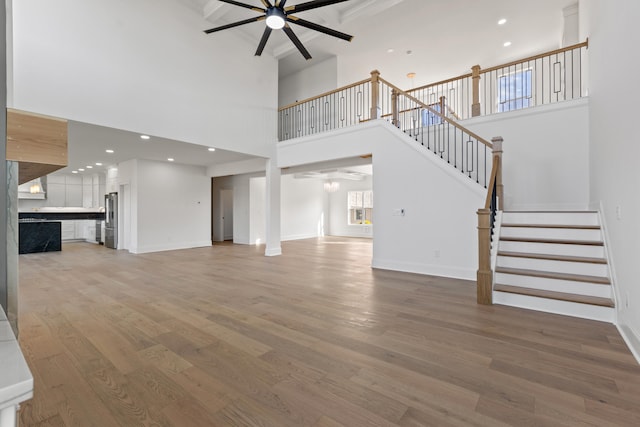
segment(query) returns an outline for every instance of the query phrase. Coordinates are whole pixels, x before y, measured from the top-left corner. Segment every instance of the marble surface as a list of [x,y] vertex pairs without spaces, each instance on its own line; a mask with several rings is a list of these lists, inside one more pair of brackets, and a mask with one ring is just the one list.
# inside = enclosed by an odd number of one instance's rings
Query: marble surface
[[15,338],[10,324],[5,315],[4,311],[0,307],[0,410],[9,407],[14,406],[33,397],[33,378],[27,364]]
[[61,242],[61,222],[57,221],[23,221],[21,220],[19,224],[19,253],[24,254],[42,252],[60,251],[62,249]]
[[18,189],[19,167],[18,162],[11,161],[7,161],[7,245],[6,249],[7,257],[7,308],[7,316],[14,332],[18,336],[19,329],[18,320],[18,293],[19,285],[18,272],[19,240],[18,209]]

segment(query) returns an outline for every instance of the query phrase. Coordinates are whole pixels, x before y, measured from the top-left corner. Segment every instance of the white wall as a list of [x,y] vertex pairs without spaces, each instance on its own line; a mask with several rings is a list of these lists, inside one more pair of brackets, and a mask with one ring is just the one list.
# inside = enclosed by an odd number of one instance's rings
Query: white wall
[[640,35],[635,28],[640,20],[640,3],[636,0],[618,0],[614,2],[584,0],[580,2],[581,24],[586,24],[582,31],[589,37],[590,81],[590,102],[591,180],[591,201],[596,205],[601,205],[608,237],[609,250],[613,257],[614,279],[617,291],[617,301],[618,321],[620,328],[640,361],[640,264],[637,259],[640,252],[640,179],[637,174],[637,165],[640,158],[640,141],[637,128],[638,113],[637,98],[640,94],[640,81],[637,76],[637,71],[640,66],[640,58],[634,53],[640,43]]
[[250,179],[250,244],[264,244],[266,240],[266,177],[256,177]]
[[321,236],[324,230],[324,222],[325,214],[323,181],[315,179],[297,179],[292,175],[283,175],[281,179],[281,241],[311,238]]
[[503,180],[505,187],[505,209],[586,209],[589,205],[589,108],[588,99],[583,99],[487,116],[464,121],[462,125],[488,140],[495,136],[504,137],[503,151]]
[[[120,163],[117,168],[110,168],[108,172],[108,181],[110,178],[112,191],[108,190],[110,192],[117,192],[119,197],[118,210],[119,219],[118,224],[118,249],[127,249],[133,253],[138,253],[139,249],[139,239],[138,226],[139,220],[138,183],[139,179],[138,172],[138,160],[130,160],[125,162]],[[125,203],[128,203],[129,208],[129,212],[124,212]],[[124,194],[123,189],[126,189],[128,194]]]
[[207,246],[211,245],[210,211],[211,207],[210,179],[206,176],[204,167],[173,164],[142,160],[137,160],[137,231],[138,243],[132,252],[139,253]]
[[247,174],[225,177],[218,177],[213,179],[213,209],[212,213],[214,226],[213,231],[213,235],[214,241],[221,241],[225,239],[221,234],[221,209],[220,190],[233,190],[233,242],[239,244],[254,244],[255,240],[252,241],[251,222],[257,220],[252,216],[251,193],[251,182],[255,175]]
[[70,207],[97,208],[104,205],[105,175],[99,174],[83,175],[61,174],[51,174],[43,179],[43,185],[46,181],[46,199],[19,199],[19,211],[29,211],[44,207]]
[[[362,237],[369,238],[373,237],[373,225],[348,225],[348,191],[365,191],[373,189],[373,177],[367,176],[363,181],[356,181],[344,180],[340,181],[340,186],[339,190],[328,195],[328,234],[333,236],[356,237]],[[374,212],[377,207],[376,195],[374,192]]]
[[296,73],[280,78],[278,86],[278,104],[280,107],[318,95],[338,88],[337,79],[337,57],[332,57]]
[[268,55],[256,58],[253,54],[255,47],[232,31],[206,35],[201,31],[209,26],[200,15],[180,2],[173,0],[112,0],[108,2],[76,0],[51,1],[47,0],[13,1],[13,95],[7,106],[89,123],[254,154],[266,154],[277,136],[277,61]]
[[[375,121],[329,133],[279,143],[278,167],[286,167],[344,158],[348,158],[373,153],[373,187],[375,202],[373,217],[373,267],[380,268],[469,279],[475,279],[477,267],[477,209],[485,204],[486,191],[392,126],[385,121]],[[395,209],[405,209],[406,216],[394,216]]]

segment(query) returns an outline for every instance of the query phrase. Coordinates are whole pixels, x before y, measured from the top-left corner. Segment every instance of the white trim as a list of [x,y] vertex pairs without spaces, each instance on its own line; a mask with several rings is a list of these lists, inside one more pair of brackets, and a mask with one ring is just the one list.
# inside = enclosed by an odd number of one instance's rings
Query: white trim
[[270,248],[265,249],[265,256],[269,257],[278,256],[282,255],[282,250],[280,246],[276,247]]
[[640,364],[640,334],[633,330],[634,329],[630,326],[622,323],[618,323],[617,326],[618,330],[623,338],[628,347],[638,363]]
[[317,238],[319,237],[317,233],[307,233],[305,234],[299,234],[284,236],[281,237],[281,241],[290,241],[308,239],[312,239]]
[[571,302],[510,293],[495,291],[493,293],[493,300],[494,304],[498,304],[550,313],[594,320],[611,323],[615,323],[615,309],[609,307],[605,307]]
[[596,210],[597,211],[598,219],[601,230],[602,238],[604,245],[604,250],[607,261],[609,276],[611,283],[611,296],[614,301],[617,315],[623,309],[622,304],[623,300],[620,295],[618,289],[613,258],[609,244],[610,238],[608,233],[608,229],[606,225],[606,219],[604,215],[604,209],[601,201]]
[[474,281],[477,279],[475,269],[467,269],[430,264],[422,264],[398,261],[394,260],[381,260],[374,257],[372,260],[372,268],[377,269],[390,270],[411,273],[426,275],[459,279]]
[[587,97],[580,98],[525,108],[503,112],[480,116],[460,121],[460,124],[468,128],[472,125],[488,122],[497,122],[503,120],[509,120],[519,116],[538,114],[544,114],[559,110],[578,108],[588,106],[589,102],[589,98]]
[[175,243],[163,245],[158,245],[144,246],[136,248],[133,248],[129,251],[134,254],[140,254],[156,252],[160,252],[174,250],[179,250],[196,248],[212,246],[211,240],[205,240],[207,241],[191,242]]

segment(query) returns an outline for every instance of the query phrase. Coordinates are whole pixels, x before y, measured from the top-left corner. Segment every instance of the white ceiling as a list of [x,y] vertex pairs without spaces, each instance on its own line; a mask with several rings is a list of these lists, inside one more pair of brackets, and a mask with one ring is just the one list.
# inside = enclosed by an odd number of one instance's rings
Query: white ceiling
[[[140,134],[121,130],[73,121],[68,122],[68,139],[69,143],[68,156],[68,167],[61,169],[55,173],[69,173],[80,168],[86,169],[83,174],[104,173],[108,167],[113,166],[121,162],[133,159],[143,159],[168,162],[167,158],[173,158],[175,163],[190,165],[203,166],[246,160],[254,157],[230,151],[218,149],[213,152],[208,151],[208,147],[152,136],[147,140],[140,139]],[[105,153],[107,149],[114,150],[113,154]],[[94,163],[103,163],[99,167]],[[93,166],[89,170],[86,166]]]
[[[562,9],[578,0],[350,0],[344,2],[300,13],[298,17],[353,35],[355,39],[350,43],[294,25],[293,29],[313,56],[312,60],[306,62],[284,33],[277,31],[273,33],[263,54],[278,58],[280,78],[337,55],[357,79],[366,78],[371,70],[379,68],[384,78],[400,86],[408,88],[467,73],[472,65],[491,66],[558,47],[562,36]],[[252,158],[246,155],[220,150],[210,154],[205,147],[154,137],[148,143],[141,142],[138,134],[74,122],[70,126],[69,167],[59,172],[68,173],[73,169],[100,162],[107,165],[134,158],[164,161],[170,156],[180,163],[204,166]],[[205,18],[210,28],[256,16],[256,12],[215,0],[177,0]],[[246,42],[247,55],[253,55],[264,29],[264,21],[226,30]],[[262,8],[261,0],[240,0]],[[499,27],[496,22],[501,18],[508,18],[507,24]],[[289,0],[288,5],[300,4],[308,0]],[[110,147],[117,152],[109,156],[103,151]],[[406,78],[407,72],[416,72],[414,80]],[[506,40],[513,43],[508,49],[501,46]],[[194,28],[200,32],[208,28]]]

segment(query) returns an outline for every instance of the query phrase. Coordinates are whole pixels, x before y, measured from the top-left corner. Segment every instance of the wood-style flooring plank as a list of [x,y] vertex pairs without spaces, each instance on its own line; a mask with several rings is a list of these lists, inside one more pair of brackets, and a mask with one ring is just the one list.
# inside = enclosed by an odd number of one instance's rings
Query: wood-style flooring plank
[[21,406],[20,419],[25,426],[263,426],[286,427],[436,426],[610,426],[640,425],[640,369],[614,325],[509,307],[476,305],[475,282],[371,269],[371,240],[328,237],[283,243],[283,257],[264,257],[262,247],[225,244],[186,250],[135,255],[86,243],[64,243],[62,252],[20,255],[20,342],[35,379],[34,398]]

